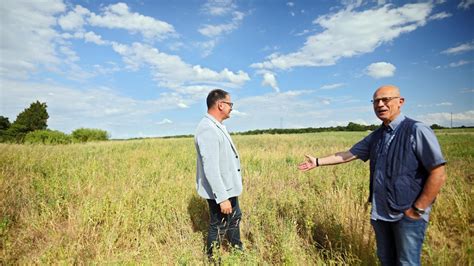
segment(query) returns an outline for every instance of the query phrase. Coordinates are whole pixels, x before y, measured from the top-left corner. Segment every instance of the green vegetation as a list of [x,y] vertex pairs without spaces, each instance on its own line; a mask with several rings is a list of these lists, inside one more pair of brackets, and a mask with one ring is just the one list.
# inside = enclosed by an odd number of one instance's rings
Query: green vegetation
[[100,141],[104,141],[109,139],[109,137],[107,131],[96,129],[81,128],[73,131],[71,135],[72,135],[73,140],[76,142],[81,142]]
[[38,101],[36,101],[18,115],[15,121],[11,125],[7,117],[0,116],[0,142],[13,142],[22,143],[26,135],[30,132],[37,130],[45,130],[47,127],[47,120],[49,116],[46,109],[47,107],[46,103],[41,103]]
[[68,144],[72,142],[71,136],[59,131],[47,130],[38,130],[30,132],[25,136],[24,143],[29,144]]
[[[254,135],[269,134],[273,135],[278,134],[297,134],[312,133],[342,131],[347,131],[351,132],[356,131],[372,131],[378,128],[381,124],[375,125],[366,125],[358,124],[353,122],[349,122],[347,126],[320,127],[316,128],[312,127],[304,128],[287,128],[289,129],[280,128],[260,129],[241,132],[234,132],[230,135]],[[193,137],[193,135],[180,135],[176,136],[167,136],[162,138],[182,138]],[[448,129],[437,124],[432,124],[430,127],[435,130]],[[458,129],[469,129],[473,127],[460,126],[449,130]],[[133,138],[136,139],[146,139],[144,138]]]
[[59,131],[47,129],[47,120],[49,116],[47,112],[47,104],[36,101],[18,115],[13,124],[11,124],[8,118],[0,115],[0,142],[7,143],[47,144],[68,144],[74,142],[104,141],[109,139],[109,134],[105,130],[82,128],[78,129],[72,132],[71,136],[68,135]]
[[[0,264],[180,264],[196,265],[208,264],[203,251],[207,229],[207,203],[195,193],[195,150],[192,138],[138,140],[114,142],[79,143],[67,145],[32,145],[0,144]],[[296,167],[306,153],[325,155],[349,148],[368,132],[327,132],[294,135],[271,135],[233,136],[242,158],[244,191],[240,199],[243,213],[242,238],[246,249],[246,253],[233,253],[224,247],[220,254],[223,264],[243,265],[294,264],[305,265],[338,264],[359,265],[376,263],[374,237],[369,221],[369,209],[364,208],[368,190],[369,165],[360,161],[348,164],[319,168],[307,173],[297,172]],[[423,251],[423,265],[471,265],[473,261],[473,218],[474,129],[448,130],[436,131],[448,163],[448,179],[434,207]]]

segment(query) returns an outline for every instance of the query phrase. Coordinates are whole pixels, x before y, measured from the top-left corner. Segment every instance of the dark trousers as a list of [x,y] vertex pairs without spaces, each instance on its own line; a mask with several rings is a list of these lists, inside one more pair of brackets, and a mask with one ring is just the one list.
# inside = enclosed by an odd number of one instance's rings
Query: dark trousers
[[213,249],[219,246],[224,238],[225,236],[234,248],[242,250],[242,243],[240,239],[240,222],[242,214],[239,206],[238,197],[233,197],[228,200],[231,202],[232,209],[232,213],[227,215],[222,213],[219,206],[214,199],[208,199],[209,210],[210,214],[210,223],[208,232],[207,245],[207,254],[211,257],[213,253]]

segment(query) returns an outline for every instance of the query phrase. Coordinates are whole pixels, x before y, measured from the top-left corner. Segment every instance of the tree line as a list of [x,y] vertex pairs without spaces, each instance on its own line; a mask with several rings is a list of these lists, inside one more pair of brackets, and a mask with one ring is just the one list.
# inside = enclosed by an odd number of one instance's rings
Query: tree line
[[[353,122],[349,122],[348,125],[344,126],[318,127],[296,128],[290,129],[281,128],[259,129],[240,132],[235,132],[229,133],[232,135],[248,135],[271,134],[291,134],[314,133],[323,132],[346,131],[372,131],[380,127],[380,124],[365,125],[359,124]],[[164,138],[181,138],[194,137],[190,134],[185,135],[171,136],[161,137]],[[432,124],[430,127],[433,129],[443,129],[446,127],[436,124]],[[459,128],[466,128],[464,125]],[[141,139],[140,137],[135,139]]]
[[32,103],[18,115],[13,123],[10,123],[8,117],[0,116],[0,142],[7,143],[31,143],[54,144],[65,144],[81,142],[98,141],[109,140],[109,135],[106,131],[98,129],[82,128],[76,129],[69,135],[60,131],[48,129],[47,122],[49,115],[47,111],[47,104],[37,101]]
[[[49,117],[47,110],[47,104],[36,101],[18,115],[15,121],[12,124],[7,117],[0,116],[0,142],[7,143],[32,143],[55,144],[65,144],[81,142],[96,141],[101,141],[108,140],[110,137],[107,131],[98,129],[82,128],[76,129],[69,135],[56,130],[51,130],[47,128],[47,121]],[[293,134],[338,131],[373,131],[381,125],[365,125],[349,122],[347,126],[318,127],[318,128],[313,127],[292,129],[277,128],[252,130],[241,132],[230,133],[233,135],[247,135],[270,134]],[[194,135],[180,135],[176,136],[168,136],[162,138],[170,138],[191,137]],[[433,129],[443,129],[444,127],[434,123],[431,127]],[[133,138],[137,140],[142,138]]]
[[[372,131],[380,127],[380,124],[365,125],[359,124],[353,122],[349,122],[347,126],[342,126],[320,127],[316,128],[312,127],[305,128],[289,129],[278,129],[278,128],[250,130],[250,131],[231,133],[233,135],[247,135],[270,134],[289,134],[312,133],[322,132],[341,131]],[[432,124],[430,127],[433,129],[443,129],[446,127],[436,124]],[[463,125],[461,128],[465,128]]]

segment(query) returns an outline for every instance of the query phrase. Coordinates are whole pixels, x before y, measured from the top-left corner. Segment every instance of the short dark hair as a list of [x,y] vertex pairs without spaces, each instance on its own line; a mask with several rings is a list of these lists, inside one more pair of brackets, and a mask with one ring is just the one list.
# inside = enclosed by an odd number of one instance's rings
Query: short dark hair
[[226,97],[229,93],[221,89],[215,89],[210,92],[209,93],[207,97],[207,105],[208,109],[209,109],[215,105],[217,101],[225,99]]

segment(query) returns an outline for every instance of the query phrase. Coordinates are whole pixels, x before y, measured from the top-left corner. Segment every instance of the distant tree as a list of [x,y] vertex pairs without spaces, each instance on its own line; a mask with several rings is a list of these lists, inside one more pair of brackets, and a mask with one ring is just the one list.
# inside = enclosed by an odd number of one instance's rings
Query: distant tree
[[349,122],[346,128],[347,128],[348,131],[364,131],[366,130],[366,126],[351,122]]
[[11,125],[11,124],[8,118],[3,116],[0,116],[0,130],[4,130],[8,129]]
[[444,127],[440,125],[436,124],[432,124],[430,127],[432,128],[430,129],[443,129]]
[[0,116],[0,142],[13,142],[22,143],[27,133],[37,130],[43,130],[47,129],[47,120],[49,116],[46,109],[47,107],[46,103],[41,103],[38,101],[31,103],[29,107],[22,111],[17,117],[15,121],[11,125],[7,117]]
[[8,133],[7,131],[10,127],[11,125],[7,117],[0,116],[0,142],[7,142],[11,140],[11,138]]
[[13,142],[22,143],[24,138],[28,131],[27,130],[25,126],[18,124],[13,123],[7,130],[0,130],[0,142]]
[[81,142],[100,141],[104,141],[109,139],[109,135],[107,131],[98,129],[82,128],[73,131],[71,134],[72,137],[74,142]]
[[375,124],[367,126],[367,130],[369,130],[373,131],[377,129],[379,126],[380,128],[380,125],[376,125]]
[[17,116],[16,120],[14,121],[13,125],[21,125],[26,131],[25,133],[36,130],[43,130],[47,129],[47,120],[49,116],[47,112],[47,107],[46,103],[41,103],[37,101],[33,103],[27,108]]

